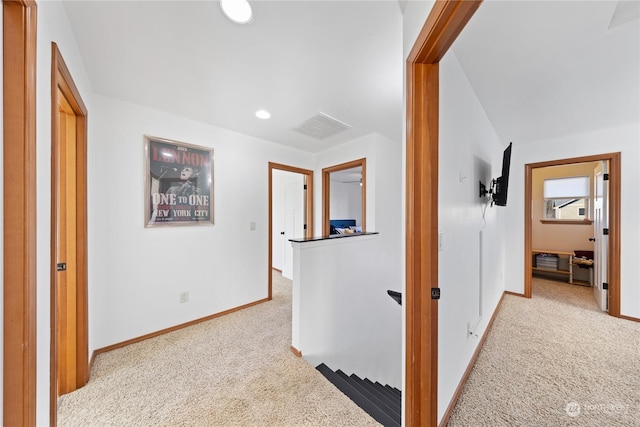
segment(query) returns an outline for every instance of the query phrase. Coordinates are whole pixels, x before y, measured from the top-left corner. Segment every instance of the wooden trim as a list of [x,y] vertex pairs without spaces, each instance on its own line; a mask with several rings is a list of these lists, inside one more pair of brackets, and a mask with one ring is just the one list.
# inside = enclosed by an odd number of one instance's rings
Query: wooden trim
[[305,203],[305,211],[307,227],[305,237],[313,237],[313,223],[314,219],[313,210],[314,205],[313,202],[314,197],[313,188],[313,179],[314,171],[272,162],[268,162],[268,167],[268,295],[267,299],[272,300],[272,273],[273,251],[273,239],[272,235],[273,231],[273,169],[296,173],[304,175],[306,179],[307,191]]
[[564,220],[560,219],[552,220],[541,220],[543,219],[539,220],[542,224],[554,224],[559,225],[557,224],[566,225],[592,225],[593,221],[588,219],[582,220]]
[[602,161],[609,161],[609,227],[610,231],[609,238],[609,253],[608,257],[609,277],[609,315],[616,317],[621,317],[620,310],[621,299],[620,288],[621,266],[620,259],[621,237],[621,153],[617,152],[540,162],[525,165],[525,201],[524,219],[525,223],[524,274],[524,295],[530,299],[532,291],[532,218],[532,173],[533,169],[555,166]]
[[50,265],[51,287],[50,314],[51,318],[50,403],[50,414],[52,426],[56,424],[57,406],[57,397],[58,342],[56,330],[58,321],[57,310],[58,303],[56,265],[58,258],[56,241],[57,231],[57,206],[59,198],[58,189],[58,161],[61,142],[59,136],[59,93],[63,94],[76,117],[76,144],[75,148],[76,178],[76,228],[75,232],[77,252],[75,260],[68,260],[76,265],[76,308],[77,330],[75,339],[76,345],[76,389],[87,383],[89,378],[88,343],[88,288],[87,253],[88,249],[87,230],[87,109],[59,50],[56,43],[52,43],[51,88],[51,151],[52,155],[51,174],[51,260]]
[[36,307],[37,277],[36,255],[37,251],[36,224],[36,62],[37,6],[35,1],[3,1],[3,207],[4,216],[3,233],[3,282],[4,286],[3,309],[3,425],[36,426]]
[[362,206],[362,231],[366,232],[366,158],[359,159],[336,165],[325,168],[322,169],[322,202],[323,224],[323,236],[330,236],[330,173],[345,170],[358,167],[362,167],[362,183],[361,194],[362,198],[361,202]]
[[437,300],[430,300],[429,288],[438,286],[438,258],[437,251],[438,229],[438,124],[439,65],[409,64],[407,81],[412,83],[411,92],[408,96],[408,110],[407,153],[407,202],[406,235],[407,239],[406,258],[406,298],[407,302],[406,323],[406,390],[405,426],[437,425],[437,383],[438,307]]
[[114,344],[94,350],[91,360],[93,361],[100,354],[124,347],[172,332],[207,321],[245,309],[268,301],[270,301],[266,298],[214,314],[164,329]]
[[330,206],[329,202],[330,198],[330,178],[329,174],[323,171],[322,174],[322,236],[330,236],[330,226],[329,222],[330,218]]
[[290,347],[290,348],[293,354],[298,357],[302,357],[302,352],[293,346]]
[[532,298],[532,271],[533,265],[532,254],[532,215],[532,167],[529,165],[525,165],[525,185],[524,208],[524,241],[525,247],[524,256],[524,272],[525,270],[523,297],[527,298]]
[[97,355],[94,350],[94,352],[92,352],[92,355],[89,362],[89,371],[91,372],[93,366]]
[[447,408],[439,425],[443,427],[446,426],[467,381],[476,362],[494,322],[495,319],[503,302],[505,295],[510,294],[504,291],[493,313],[470,361],[454,393],[452,400]]
[[272,269],[270,270],[275,271],[279,273],[282,273],[282,270],[277,268],[272,267]]
[[521,293],[517,293],[509,291],[504,291],[504,294],[509,295],[511,295],[519,297],[525,297],[525,295]]
[[574,256],[574,252],[572,251],[559,251],[555,250],[539,249],[532,249],[532,254],[540,254],[544,253],[560,255],[567,256]]
[[461,0],[436,0],[430,13],[408,57],[408,63],[436,64],[440,61],[483,1],[473,1]]
[[621,264],[620,260],[621,256],[621,152],[610,154],[609,161],[609,174],[610,178],[609,183],[609,254],[608,260],[609,278],[609,289],[608,293],[609,303],[609,314],[615,317],[620,317],[621,297]]
[[631,316],[620,315],[619,317],[622,319],[623,319],[636,322],[640,322],[640,318],[631,317]]
[[407,59],[406,172],[406,369],[404,426],[437,426],[437,403],[438,309],[437,300],[431,300],[429,288],[438,286],[438,154],[439,74],[438,63],[480,5],[481,1],[442,0],[436,1]]

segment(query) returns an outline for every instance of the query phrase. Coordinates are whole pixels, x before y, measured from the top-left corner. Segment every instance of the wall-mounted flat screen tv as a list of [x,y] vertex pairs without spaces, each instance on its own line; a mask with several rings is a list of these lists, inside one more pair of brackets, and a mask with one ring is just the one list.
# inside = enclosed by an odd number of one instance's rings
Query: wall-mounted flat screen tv
[[503,154],[502,171],[502,175],[495,180],[495,188],[493,191],[493,201],[496,205],[501,206],[507,206],[507,197],[509,178],[510,163],[512,147],[512,142],[510,142],[509,146],[505,149]]

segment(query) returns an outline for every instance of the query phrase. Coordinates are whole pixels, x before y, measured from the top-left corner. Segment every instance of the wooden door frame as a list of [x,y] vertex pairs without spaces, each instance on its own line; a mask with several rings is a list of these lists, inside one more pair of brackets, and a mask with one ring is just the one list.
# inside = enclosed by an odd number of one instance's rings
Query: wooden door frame
[[273,211],[273,170],[278,170],[296,173],[304,175],[306,178],[307,191],[305,203],[305,219],[307,226],[305,237],[313,237],[313,205],[313,199],[314,195],[313,190],[313,171],[278,163],[269,162],[268,167],[268,300],[272,300],[272,279],[273,241]]
[[525,261],[524,266],[524,296],[528,298],[532,296],[532,176],[533,169],[548,167],[600,161],[609,161],[609,230],[609,251],[608,255],[609,275],[609,287],[607,296],[609,301],[609,315],[616,317],[621,317],[620,311],[621,299],[620,287],[621,267],[620,261],[621,245],[621,152],[603,154],[525,164],[525,194],[524,221],[525,225],[524,246]]
[[362,223],[362,232],[366,232],[366,158],[359,159],[325,168],[322,169],[322,198],[323,228],[323,236],[330,236],[330,173],[360,167],[362,168],[361,194],[362,216],[361,225]]
[[88,324],[87,219],[87,110],[72,77],[56,44],[52,42],[51,99],[51,264],[50,268],[51,286],[50,314],[51,319],[50,388],[50,415],[51,425],[55,425],[57,414],[57,399],[58,336],[57,332],[58,316],[57,310],[58,304],[57,279],[56,263],[58,262],[57,249],[57,210],[59,182],[58,161],[61,141],[59,134],[59,92],[66,98],[76,116],[76,248],[76,259],[66,261],[76,265],[76,315],[77,323],[76,338],[76,388],[81,387],[87,383],[89,376],[88,347]]
[[3,424],[8,425],[36,426],[36,349],[36,309],[37,273],[36,254],[37,250],[36,193],[36,62],[37,5],[35,1],[21,0],[3,2],[3,210],[4,216],[3,233],[3,319]]
[[406,114],[406,315],[405,403],[404,426],[437,426],[438,312],[437,300],[431,300],[430,289],[438,286],[438,164],[439,62],[480,5],[480,0],[444,0],[436,1],[407,59],[406,66],[406,93],[407,97]]

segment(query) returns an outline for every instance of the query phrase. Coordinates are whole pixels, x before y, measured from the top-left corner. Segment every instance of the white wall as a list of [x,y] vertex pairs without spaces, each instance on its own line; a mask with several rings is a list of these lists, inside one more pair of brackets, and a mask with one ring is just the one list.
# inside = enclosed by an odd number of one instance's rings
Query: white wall
[[400,203],[402,180],[401,163],[401,145],[378,134],[373,133],[316,154],[314,182],[319,183],[316,187],[314,204],[316,208],[315,223],[315,230],[322,230],[322,192],[321,188],[322,178],[322,169],[366,157],[366,231],[381,231],[377,222],[377,217],[384,217],[390,228],[389,233],[400,233],[403,208]]
[[524,222],[524,164],[615,152],[622,152],[621,214],[621,315],[640,318],[640,263],[640,224],[638,220],[638,210],[640,206],[640,175],[638,165],[640,157],[640,148],[638,144],[640,137],[640,125],[631,125],[623,127],[609,129],[545,141],[514,147],[511,165],[511,171],[509,188],[511,200],[507,209],[506,232],[509,237],[506,248],[509,254],[509,261],[506,265],[506,289],[518,293],[524,292]]
[[330,181],[330,219],[356,219],[356,225],[362,225],[362,188],[359,183],[345,183],[334,181]]
[[[440,134],[439,167],[439,231],[442,236],[442,248],[438,255],[439,283],[442,294],[438,312],[439,318],[438,419],[441,419],[474,353],[504,290],[503,274],[505,259],[503,224],[505,211],[503,207],[487,207],[486,199],[479,198],[479,180],[488,185],[491,179],[501,175],[502,152],[508,143],[500,141],[455,56],[451,50],[440,63]],[[512,203],[509,196],[508,205]]]
[[[93,112],[94,148],[89,161],[91,198],[90,229],[93,233],[90,259],[92,268],[90,294],[91,332],[90,349],[99,348],[256,301],[267,297],[268,193],[268,161],[308,168],[312,165],[312,156],[307,153],[233,132],[97,95]],[[143,140],[146,134],[214,148],[214,204],[215,226],[144,228],[143,217],[144,196],[143,175],[144,155]],[[190,301],[184,305],[179,302],[179,293],[189,291]],[[250,222],[255,222],[256,230],[250,231]]]
[[[366,226],[367,230],[376,231],[375,226],[375,213],[374,209],[376,194],[376,182],[375,175],[376,151],[377,142],[381,137],[376,134],[370,134],[333,148],[317,153],[315,158],[314,179],[315,186],[314,197],[315,214],[314,219],[315,222],[314,227],[317,235],[322,234],[322,169],[362,158],[366,158],[366,175],[362,178],[366,180]],[[336,219],[348,219],[346,218],[333,218]]]
[[[38,2],[37,67],[37,129],[36,133],[37,145],[36,159],[37,165],[37,323],[37,425],[49,425],[49,420],[50,306],[50,242],[51,200],[50,196],[51,164],[51,41],[56,42],[85,104],[89,111],[92,112],[92,90],[87,76],[73,35],[61,2]],[[89,114],[89,152],[92,148],[91,114]],[[92,237],[89,229],[89,240]],[[88,214],[91,216],[91,206]],[[90,262],[89,269],[91,275],[91,266]]]
[[[367,276],[374,273],[375,280],[364,288],[370,297],[383,306],[395,304],[386,294],[387,289],[401,291],[404,278],[404,267],[402,263],[403,238],[402,231],[402,215],[404,208],[401,202],[402,194],[402,172],[401,145],[377,134],[371,134],[317,154],[315,161],[315,174],[314,181],[321,183],[322,169],[331,166],[366,157],[366,230],[380,232],[375,241],[375,250],[367,251],[366,271],[361,274]],[[403,363],[402,328],[402,316],[400,307],[391,307],[378,313],[380,318],[376,322],[379,342],[397,342],[381,353],[379,360],[383,360],[390,365],[381,369],[392,370],[388,382],[402,389],[402,382],[398,383]],[[316,230],[322,230],[322,189],[316,185],[315,214]],[[332,369],[350,369],[350,366],[331,366]],[[362,372],[355,372],[359,375],[366,375],[367,371],[364,367]],[[349,257],[342,257],[341,260],[348,262]],[[326,263],[326,259],[319,258],[320,262]],[[308,268],[323,270],[313,266]]]
[[[375,231],[380,233],[381,251],[378,255],[379,263],[379,273],[388,283],[388,289],[401,290],[404,277],[404,266],[402,262],[402,253],[404,246],[404,240],[402,232],[404,206],[401,201],[403,192],[402,185],[403,181],[401,145],[377,134],[371,134],[322,152],[316,155],[314,183],[322,183],[322,169],[331,166],[366,157],[366,231]],[[316,185],[315,198],[315,230],[322,230],[322,188]]]
[[402,388],[401,307],[387,295],[388,282],[379,275],[381,262],[379,255],[384,244],[380,239],[382,235],[364,235],[335,238],[294,244],[294,270],[292,318],[292,345],[302,352],[303,357],[314,366],[324,363],[334,370],[340,369],[349,374],[354,373],[361,377]]

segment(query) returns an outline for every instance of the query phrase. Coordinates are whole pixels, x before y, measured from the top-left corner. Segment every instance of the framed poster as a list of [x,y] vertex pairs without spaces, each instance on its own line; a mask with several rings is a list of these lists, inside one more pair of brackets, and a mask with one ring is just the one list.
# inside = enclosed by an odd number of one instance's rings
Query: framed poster
[[214,221],[213,198],[213,149],[145,135],[145,227],[179,225],[213,225]]

